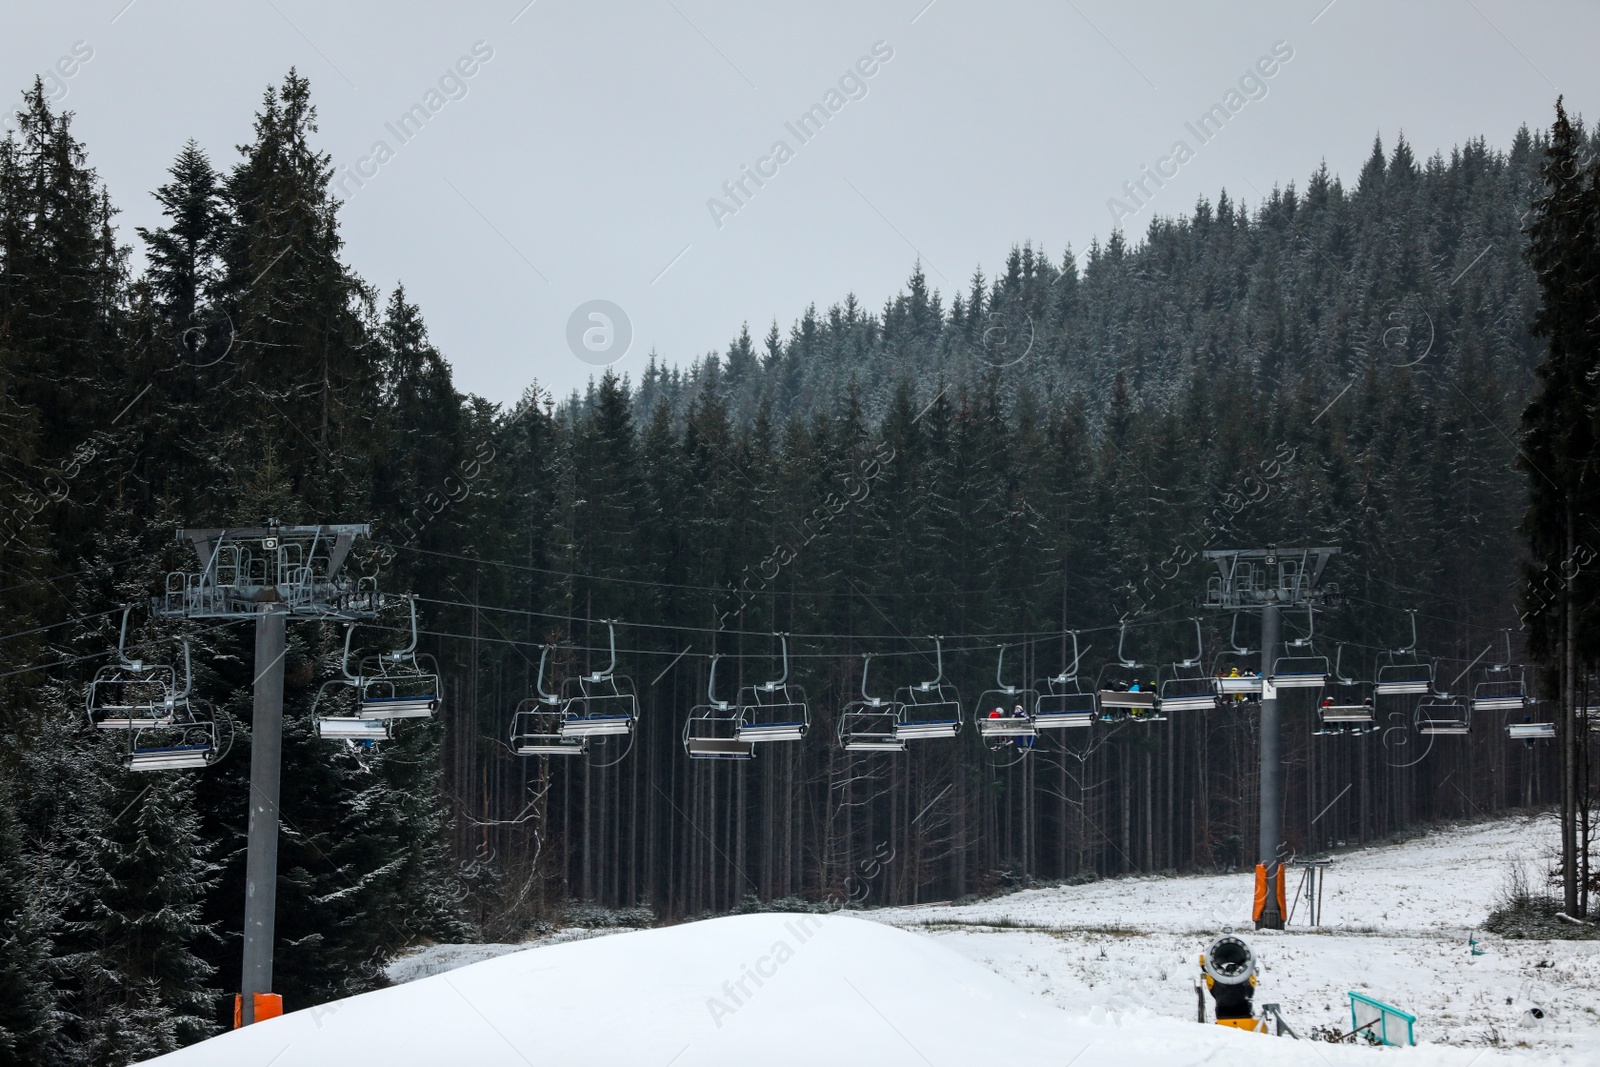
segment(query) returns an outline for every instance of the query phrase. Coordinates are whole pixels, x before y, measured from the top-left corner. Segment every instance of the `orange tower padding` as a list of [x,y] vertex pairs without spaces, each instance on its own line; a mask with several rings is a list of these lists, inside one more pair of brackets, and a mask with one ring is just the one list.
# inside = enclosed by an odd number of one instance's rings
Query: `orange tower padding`
[[[1267,875],[1266,864],[1257,864],[1256,870],[1252,921],[1259,921],[1264,911],[1267,898]],[[1275,870],[1275,892],[1279,916],[1287,916],[1285,885],[1285,870],[1280,863]]]
[[[258,1022],[283,1015],[282,995],[272,993],[254,993],[253,997],[254,1009],[254,1021]],[[242,995],[234,994],[234,1004],[233,1025],[235,1029],[242,1028]]]

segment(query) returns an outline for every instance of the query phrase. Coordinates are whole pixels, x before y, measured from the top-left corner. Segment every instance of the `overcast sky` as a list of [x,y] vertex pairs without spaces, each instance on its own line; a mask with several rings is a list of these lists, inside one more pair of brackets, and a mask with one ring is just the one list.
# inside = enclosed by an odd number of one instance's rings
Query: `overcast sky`
[[1057,258],[1120,225],[1136,237],[1155,213],[1183,212],[1221,188],[1249,203],[1289,180],[1301,185],[1320,160],[1351,181],[1378,134],[1388,149],[1401,131],[1422,158],[1480,134],[1504,148],[1520,123],[1548,127],[1557,94],[1591,117],[1600,83],[1600,4],[1491,0],[1280,0],[1219,4],[910,0],[733,3],[729,0],[503,0],[466,4],[250,0],[228,5],[171,0],[1,4],[0,65],[10,92],[44,72],[120,209],[123,238],[137,247],[133,226],[160,224],[152,191],[187,137],[197,139],[219,166],[232,166],[265,88],[293,66],[310,78],[320,120],[319,142],[340,169],[347,260],[385,292],[403,280],[465,390],[512,401],[533,381],[562,396],[617,354],[623,323],[579,315],[579,359],[568,340],[574,312],[591,300],[611,301],[631,323],[631,347],[614,365],[635,375],[652,349],[674,363],[726,345],[746,320],[759,341],[775,317],[784,331],[811,301],[823,308],[852,292],[874,309],[903,284],[917,259],[947,297],[979,268],[992,275],[1012,245],[1030,239]]

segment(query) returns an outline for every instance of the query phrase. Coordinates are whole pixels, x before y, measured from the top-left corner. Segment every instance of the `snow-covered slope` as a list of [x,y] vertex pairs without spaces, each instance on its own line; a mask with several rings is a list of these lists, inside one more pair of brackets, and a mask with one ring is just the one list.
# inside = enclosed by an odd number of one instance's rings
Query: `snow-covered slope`
[[[1553,1051],[1565,1062],[1600,1065],[1600,942],[1504,940],[1475,928],[1488,916],[1511,863],[1521,863],[1535,886],[1541,882],[1558,830],[1553,817],[1508,819],[1435,832],[1402,844],[1367,849],[1337,857],[1326,875],[1322,928],[1309,929],[1305,901],[1298,902],[1292,926],[1284,932],[1255,932],[1250,921],[1252,875],[1115,879],[1083,886],[1028,890],[965,907],[886,909],[868,913],[875,919],[934,934],[945,944],[1064,1009],[1125,1020],[1148,1017],[1193,1018],[1197,955],[1224,926],[1234,926],[1256,951],[1263,967],[1257,1003],[1277,1002],[1300,1033],[1320,1024],[1349,1028],[1348,990],[1367,993],[1418,1015],[1419,1042]],[[1530,1027],[1527,1012],[1536,1006],[1546,1017]],[[1288,882],[1293,895],[1300,875],[1296,870]],[[1483,955],[1472,955],[1474,937]]]
[[[1289,1042],[1154,1016],[1094,1022],[1027,993],[931,938],[846,916],[750,915],[530,949],[270,1021],[213,1039],[156,1061],[174,1067],[257,1064],[263,1067],[456,1064],[484,1067],[583,1064],[629,1067],[774,1064],[1057,1065],[1067,1064],[1186,1065],[1221,1059],[1239,1067],[1372,1065],[1372,1051]],[[1435,1048],[1407,1057],[1410,1064],[1471,1064],[1473,1052]]]
[[[1340,858],[1329,877],[1324,931],[1249,932],[1247,877],[1132,879],[1025,892],[962,908],[890,909],[853,916],[752,915],[533,946],[437,946],[398,965],[396,977],[432,974],[401,985],[264,1022],[154,1061],[178,1067],[329,1067],[464,1064],[474,1067],[583,1064],[628,1067],[795,1064],[951,1067],[1115,1064],[1119,1067],[1224,1063],[1229,1067],[1377,1067],[1396,1055],[1412,1067],[1512,1064],[1600,1064],[1600,942],[1485,942],[1486,956],[1470,956],[1467,930],[1484,917],[1507,859],[1520,854],[1535,868],[1554,825],[1548,819],[1509,821],[1456,830]],[[1346,989],[1363,989],[1417,1013],[1420,1048],[1401,1052],[1278,1039],[1193,1023],[1195,954],[1228,922],[1239,926],[1265,964],[1259,1003],[1278,1001],[1293,1024],[1347,1023]],[[1521,1029],[1516,1021],[1531,1003],[1550,1013],[1538,1029]]]

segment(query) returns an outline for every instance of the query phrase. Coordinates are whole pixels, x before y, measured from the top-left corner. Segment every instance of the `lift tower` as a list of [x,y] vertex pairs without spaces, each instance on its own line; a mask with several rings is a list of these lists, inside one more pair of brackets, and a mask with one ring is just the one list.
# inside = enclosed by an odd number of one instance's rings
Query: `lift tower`
[[152,602],[156,614],[193,619],[255,619],[255,652],[243,955],[240,1006],[242,1024],[256,1022],[256,994],[270,993],[272,982],[286,624],[287,620],[348,621],[373,618],[382,604],[374,579],[348,579],[340,573],[356,538],[370,535],[369,525],[287,526],[273,520],[261,527],[179,530],[178,541],[192,543],[200,569],[168,573],[164,592]]
[[1336,547],[1284,548],[1269,547],[1264,549],[1205,550],[1204,557],[1214,563],[1219,574],[1208,579],[1204,603],[1207,608],[1237,612],[1259,609],[1261,618],[1261,641],[1259,861],[1266,874],[1265,904],[1256,920],[1257,928],[1283,929],[1285,921],[1275,890],[1280,874],[1282,837],[1282,766],[1280,713],[1273,669],[1279,646],[1282,609],[1320,606],[1338,594],[1335,586],[1322,584],[1323,572],[1330,558],[1340,550]]

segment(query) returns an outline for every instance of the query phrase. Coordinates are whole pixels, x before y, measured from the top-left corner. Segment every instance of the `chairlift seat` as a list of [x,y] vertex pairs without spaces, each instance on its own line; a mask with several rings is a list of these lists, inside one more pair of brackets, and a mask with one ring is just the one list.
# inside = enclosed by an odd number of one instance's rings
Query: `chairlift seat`
[[1131,709],[1154,710],[1159,696],[1154,690],[1129,691],[1101,689],[1099,693],[1099,706],[1103,709]]
[[1432,691],[1433,674],[1431,664],[1392,664],[1379,667],[1373,693],[1378,696],[1403,695],[1425,695]]
[[952,738],[959,734],[961,723],[960,717],[954,718],[936,719],[903,720],[896,725],[895,736],[903,740],[912,740]]
[[1223,696],[1261,697],[1263,690],[1263,682],[1259,675],[1253,674],[1222,675],[1215,679],[1216,691]]
[[844,751],[867,751],[900,752],[905,750],[906,744],[905,739],[858,735],[850,738],[843,745]]
[[170,709],[166,715],[158,717],[152,715],[143,717],[123,716],[100,719],[95,722],[97,728],[103,730],[133,730],[164,727],[171,725],[173,721]]
[[1094,696],[1090,693],[1041,693],[1035,703],[1034,721],[1036,729],[1042,730],[1051,729],[1090,727],[1098,716]]
[[1525,688],[1520,680],[1478,682],[1473,688],[1472,705],[1474,711],[1516,711],[1524,709],[1527,702]]
[[134,749],[122,758],[127,770],[137,772],[205,768],[214,761],[215,746],[212,742]]
[[807,723],[798,720],[789,722],[769,722],[755,723],[745,722],[738,726],[737,733],[739,739],[749,742],[797,741],[803,739],[808,727]]
[[783,672],[778,679],[741,688],[738,694],[736,727],[734,737],[740,742],[791,742],[803,739],[810,726],[810,713],[804,688],[788,683],[789,661],[786,634],[776,634],[780,641]]
[[571,716],[564,718],[560,726],[561,736],[581,738],[600,736],[614,736],[625,735],[631,732],[634,719],[632,715],[627,713],[616,713],[612,714],[595,714]]
[[334,716],[318,718],[316,722],[319,738],[326,740],[361,740],[374,741],[387,740],[390,736],[389,719]]
[[1530,741],[1537,740],[1553,740],[1557,736],[1554,722],[1529,722],[1527,723],[1512,723],[1507,726],[1509,739]]
[[1425,735],[1467,735],[1470,731],[1470,723],[1465,706],[1460,701],[1424,701],[1417,709],[1418,733]]
[[809,728],[809,710],[803,694],[798,689],[791,693],[786,686],[771,688],[763,687],[748,687],[740,693],[735,734],[738,740],[749,742],[777,742],[802,740]]
[[1370,704],[1337,703],[1322,706],[1318,709],[1321,720],[1325,723],[1370,723],[1374,721],[1374,709]]
[[377,697],[363,694],[359,707],[358,716],[365,719],[395,719],[426,718],[434,715],[439,705],[437,695],[401,696],[389,696]]
[[985,737],[1036,737],[1036,728],[1031,716],[1014,716],[1007,714],[999,717],[983,718],[978,720],[979,733]]
[[514,754],[521,756],[533,756],[542,755],[565,756],[584,755],[587,751],[586,742],[581,739],[575,739],[558,737],[539,737],[528,735],[513,741],[511,746]]
[[562,717],[560,710],[527,700],[514,714],[509,746],[517,756],[572,756],[585,754],[589,748],[586,738],[563,736],[560,732]]
[[[899,720],[896,726],[896,737],[906,740],[953,738],[958,735],[962,722],[962,710],[958,699],[954,699],[954,691],[945,685],[922,691],[922,700],[918,700],[918,687],[909,687],[900,691],[907,699],[901,701]],[[942,699],[927,699],[929,692]]]
[[955,687],[942,681],[942,653],[939,660],[940,679],[902,687],[895,692],[895,701],[900,707],[896,736],[908,740],[939,739],[953,738],[959,734],[963,716],[959,695]]
[[1319,656],[1288,656],[1276,658],[1273,665],[1271,680],[1277,688],[1320,688],[1326,685],[1329,671],[1327,658]]
[[691,759],[748,760],[753,758],[755,745],[751,741],[732,738],[690,737],[686,742],[686,751]]
[[841,747],[846,751],[905,751],[906,739],[898,735],[900,705],[884,701],[875,705],[862,702],[852,702],[841,714],[838,731]]
[[1214,708],[1217,702],[1217,694],[1211,678],[1168,678],[1161,683],[1159,707],[1165,712],[1185,712],[1202,711]]

